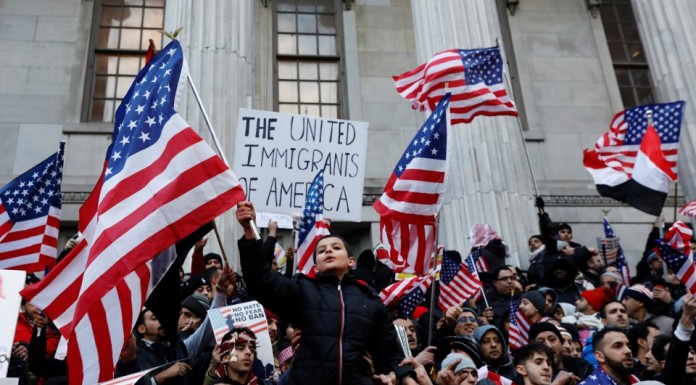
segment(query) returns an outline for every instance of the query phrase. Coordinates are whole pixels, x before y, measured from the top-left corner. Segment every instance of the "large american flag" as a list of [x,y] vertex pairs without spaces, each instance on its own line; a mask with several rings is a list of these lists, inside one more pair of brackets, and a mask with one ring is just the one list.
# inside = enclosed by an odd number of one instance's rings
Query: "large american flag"
[[430,269],[435,248],[437,227],[433,224],[411,224],[384,217],[380,217],[380,237],[383,251],[376,253],[379,260],[384,263],[393,271],[399,273],[411,273],[420,275],[424,274]]
[[173,108],[188,73],[179,42],[173,41],[158,54],[139,74],[117,110],[113,143],[107,154],[104,171],[87,203],[81,209],[80,220],[84,237],[86,259],[73,258],[74,264],[84,263],[76,298],[73,291],[53,294],[59,298],[66,296],[69,312],[74,312],[68,340],[68,364],[71,384],[92,384],[112,378],[114,364],[140,310],[155,283],[150,260],[159,253],[163,253],[176,242],[244,199],[244,194],[234,175],[225,164],[176,112]]
[[667,266],[678,276],[680,280],[692,294],[696,295],[696,267],[690,251],[689,244],[693,232],[687,225],[678,220],[669,230],[665,235],[663,239],[658,239],[657,242],[656,250],[662,257]]
[[64,142],[61,142],[59,151],[50,156],[10,182],[0,190],[0,269],[16,269],[32,272],[42,270],[55,264],[57,253],[57,238],[60,225],[61,203],[61,186],[64,152]]
[[300,222],[298,236],[298,246],[296,255],[299,257],[297,266],[299,271],[304,274],[309,274],[314,265],[313,260],[313,254],[316,243],[321,237],[330,233],[329,225],[323,219],[324,170],[320,170],[315,177],[307,193],[303,215]]
[[506,91],[503,80],[503,61],[498,46],[486,48],[466,50],[452,49],[435,54],[430,60],[414,69],[393,77],[397,92],[406,99],[412,101],[414,107],[427,108],[432,111],[445,93],[446,85],[452,90],[451,124],[469,123],[478,115],[492,116],[501,115],[519,116],[516,108]]
[[616,235],[606,215],[603,220],[603,226],[606,240],[616,240],[616,247],[612,247],[612,254],[608,250],[609,248],[605,246],[605,260],[616,259],[616,267],[620,270],[624,283],[630,286],[630,271],[627,260],[619,243],[619,239]]
[[450,148],[448,137],[449,123],[447,110],[449,105],[450,94],[446,94],[414,137],[398,162],[391,175],[380,198],[374,202],[373,206],[380,216],[408,223],[432,224],[436,222],[436,217],[441,206],[447,183],[448,155]]
[[653,123],[662,143],[661,148],[671,167],[670,177],[676,181],[677,169],[677,163],[681,123],[683,115],[684,101],[646,105],[630,108],[616,114],[611,122],[609,132],[605,133],[596,143],[594,148],[598,158],[608,166],[631,177],[640,144],[648,127],[648,120],[645,113],[650,109],[653,113]]
[[511,297],[510,304],[509,340],[509,345],[511,349],[518,349],[528,343],[530,325],[531,327],[531,322],[528,318],[519,308],[516,302]]
[[442,258],[442,262],[441,266],[438,305],[441,310],[445,311],[451,307],[457,305],[461,306],[462,303],[481,290],[481,281],[469,271],[466,265],[460,261],[455,260],[451,255],[445,253]]
[[399,317],[404,319],[411,318],[415,309],[423,299],[428,289],[431,285],[435,277],[435,270],[434,272],[418,278],[413,286],[405,294],[399,301]]

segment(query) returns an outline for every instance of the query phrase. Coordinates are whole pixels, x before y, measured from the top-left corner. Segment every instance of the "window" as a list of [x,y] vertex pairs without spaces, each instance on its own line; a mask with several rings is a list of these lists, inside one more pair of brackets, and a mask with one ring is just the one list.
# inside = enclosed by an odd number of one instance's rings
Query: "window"
[[277,108],[279,112],[337,118],[341,115],[339,95],[340,64],[339,47],[337,32],[337,6],[334,0],[276,0],[276,22]]
[[164,0],[103,0],[95,2],[93,23],[92,52],[86,86],[86,99],[82,120],[112,122],[117,107],[138,73],[144,64],[145,54],[151,38],[157,47],[161,48],[162,35],[158,32],[164,28]]
[[601,6],[601,16],[609,49],[625,109],[639,105],[654,103],[653,88],[648,65],[630,0],[604,0]]

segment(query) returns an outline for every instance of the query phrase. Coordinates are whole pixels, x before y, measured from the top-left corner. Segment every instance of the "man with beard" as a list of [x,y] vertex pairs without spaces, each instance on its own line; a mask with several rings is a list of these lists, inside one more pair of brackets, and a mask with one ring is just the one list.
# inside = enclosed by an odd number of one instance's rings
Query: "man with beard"
[[612,300],[600,308],[600,317],[602,324],[606,327],[627,328],[630,324],[626,308],[622,303],[616,300]]
[[594,385],[605,384],[628,385],[638,381],[636,377],[631,374],[634,368],[634,364],[633,357],[626,334],[620,329],[611,327],[607,327],[598,332],[594,336],[594,354],[599,366],[579,385]]
[[492,325],[483,325],[476,329],[473,335],[481,350],[481,356],[489,372],[496,373],[501,376],[513,380],[516,374],[513,362],[507,354],[508,350],[503,333],[499,329]]
[[572,373],[580,379],[584,378],[591,373],[593,369],[591,364],[587,361],[563,354],[563,339],[560,330],[554,325],[548,322],[541,322],[530,325],[529,334],[529,343],[540,343],[550,348],[554,352],[553,363],[553,375],[554,379],[563,371]]

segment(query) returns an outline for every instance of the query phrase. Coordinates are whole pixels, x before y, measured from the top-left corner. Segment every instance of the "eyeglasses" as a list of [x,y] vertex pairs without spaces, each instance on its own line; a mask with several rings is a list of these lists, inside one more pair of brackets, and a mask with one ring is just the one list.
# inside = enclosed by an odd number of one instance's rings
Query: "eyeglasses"
[[460,317],[458,320],[459,323],[475,323],[477,322],[477,318],[474,316],[462,316],[464,317]]

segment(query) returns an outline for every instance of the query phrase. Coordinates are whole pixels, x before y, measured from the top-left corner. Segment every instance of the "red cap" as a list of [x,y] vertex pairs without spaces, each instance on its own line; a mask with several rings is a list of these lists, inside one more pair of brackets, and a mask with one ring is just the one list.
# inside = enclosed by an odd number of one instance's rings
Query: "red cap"
[[613,292],[608,288],[595,288],[597,289],[583,291],[580,295],[586,300],[595,311],[599,311],[604,305],[613,299]]

